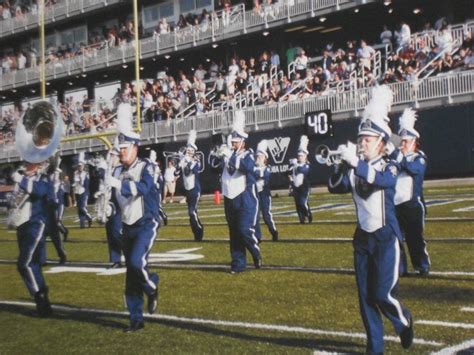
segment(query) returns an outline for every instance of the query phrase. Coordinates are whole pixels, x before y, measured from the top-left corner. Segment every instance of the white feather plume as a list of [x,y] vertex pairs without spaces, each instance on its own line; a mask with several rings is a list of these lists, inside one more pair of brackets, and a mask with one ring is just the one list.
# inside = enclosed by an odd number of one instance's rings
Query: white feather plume
[[194,146],[196,141],[197,135],[197,134],[196,130],[192,129],[193,130],[189,131],[187,143],[188,145],[192,145]]
[[78,158],[78,163],[81,164],[85,164],[86,160],[85,159],[85,152],[80,152]]
[[382,86],[377,86],[372,89],[372,95],[370,100],[364,111],[362,121],[369,119],[376,123],[381,121],[379,120],[383,120],[388,123],[389,119],[388,114],[391,109],[391,106],[393,102],[393,94],[390,88],[385,85],[380,85]]
[[400,129],[413,130],[414,128],[415,122],[417,119],[417,113],[411,108],[407,108],[402,112],[404,113],[400,116],[399,121]]
[[123,134],[127,136],[131,133],[134,133],[133,128],[133,113],[132,106],[128,103],[123,103],[118,106],[117,113],[117,128],[118,132]]
[[156,151],[152,150],[150,150],[149,159],[151,160],[149,161],[156,162],[157,156],[157,155]]
[[267,140],[263,140],[259,142],[257,146],[257,155],[260,151],[261,152],[265,154],[266,154],[268,148],[268,144]]
[[307,149],[309,141],[308,137],[306,135],[302,135],[300,139],[299,150],[307,151]]
[[233,124],[233,131],[240,132],[244,132],[245,122],[245,114],[241,111],[239,110],[235,112],[235,114]]

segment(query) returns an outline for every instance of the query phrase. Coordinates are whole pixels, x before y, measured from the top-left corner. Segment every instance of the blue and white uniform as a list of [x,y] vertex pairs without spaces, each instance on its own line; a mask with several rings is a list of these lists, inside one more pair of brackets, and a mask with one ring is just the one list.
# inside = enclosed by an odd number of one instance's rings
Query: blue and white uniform
[[66,241],[68,237],[69,230],[65,226],[63,222],[63,218],[65,206],[65,199],[66,193],[64,189],[64,182],[60,180],[55,182],[55,189],[57,189],[57,193],[56,193],[58,205],[56,211],[57,223],[59,230],[63,235],[63,240]]
[[[410,153],[403,156],[397,149],[394,154],[398,157],[400,172],[396,185],[395,202],[397,217],[406,242],[412,263],[415,270],[422,273],[427,273],[430,268],[430,259],[427,250],[427,244],[424,238],[424,222],[426,213],[423,195],[423,185],[424,177],[427,165],[426,159],[426,155],[421,151]],[[407,273],[407,266],[406,257],[402,257],[401,274]]]
[[128,169],[121,165],[115,168],[113,177],[121,181],[120,188],[114,187],[112,191],[113,212],[120,214],[122,225],[122,245],[127,267],[125,295],[131,322],[143,322],[143,292],[148,296],[156,293],[159,280],[158,274],[148,271],[148,257],[158,233],[159,223],[159,205],[160,197],[153,176],[153,166],[146,161],[137,158]]
[[24,176],[14,189],[18,208],[13,213],[12,220],[17,228],[17,237],[19,249],[19,255],[17,265],[18,270],[26,285],[31,296],[36,298],[41,294],[47,294],[47,288],[42,273],[42,260],[45,253],[45,233],[48,221],[48,201],[51,191],[51,185],[47,176],[42,174],[37,173],[30,176]]
[[222,184],[222,193],[224,197],[226,219],[229,227],[230,238],[231,266],[231,272],[240,272],[245,271],[246,265],[246,249],[251,253],[255,265],[260,265],[261,261],[261,254],[255,229],[258,219],[259,205],[256,188],[256,182],[254,173],[255,163],[252,150],[244,150],[237,153],[233,152],[229,158],[225,157],[221,158],[216,157],[212,157],[211,166],[215,167],[219,167],[222,172],[221,180]]
[[310,224],[312,221],[312,215],[311,210],[309,205],[310,183],[310,166],[308,162],[301,163],[300,161],[295,164],[293,164],[290,170],[290,174],[291,186],[298,216],[301,224],[304,224],[307,218]]
[[368,339],[367,353],[383,353],[383,325],[380,311],[391,321],[398,335],[409,325],[409,313],[395,297],[399,275],[400,249],[399,241],[401,236],[394,205],[395,187],[398,174],[398,167],[396,162],[379,157],[369,162],[360,159],[356,168],[351,168],[344,173],[340,172],[330,177],[328,190],[332,193],[344,193],[351,192],[356,206],[357,216],[357,225],[353,240],[354,252],[354,264],[359,295],[360,310]]
[[199,219],[197,211],[199,201],[201,193],[200,176],[201,163],[196,159],[185,156],[178,165],[178,168],[175,173],[176,176],[181,175],[185,191],[186,191],[186,198],[189,218],[195,241],[202,241],[203,237],[203,226]]
[[[274,240],[278,239],[277,229],[271,212],[272,204],[272,200],[270,187],[270,183],[271,171],[270,166],[266,165],[261,167],[255,167],[254,172],[259,203],[261,214],[262,212],[263,219],[269,230]],[[258,222],[256,225],[256,233],[259,240],[261,240],[261,230]]]
[[89,227],[92,222],[92,218],[88,212],[87,207],[88,200],[89,194],[89,175],[86,171],[82,171],[76,170],[74,174],[74,190],[76,197],[79,219],[81,228],[85,228],[85,223],[87,220]]

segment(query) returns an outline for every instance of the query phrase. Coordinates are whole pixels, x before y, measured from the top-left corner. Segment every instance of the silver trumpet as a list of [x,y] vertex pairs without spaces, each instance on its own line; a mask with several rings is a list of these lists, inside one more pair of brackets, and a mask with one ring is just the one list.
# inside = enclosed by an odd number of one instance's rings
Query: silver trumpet
[[315,157],[316,161],[320,164],[327,165],[327,166],[340,165],[342,162],[341,155],[340,151],[336,150],[330,150],[329,146],[323,145],[319,145],[316,149]]

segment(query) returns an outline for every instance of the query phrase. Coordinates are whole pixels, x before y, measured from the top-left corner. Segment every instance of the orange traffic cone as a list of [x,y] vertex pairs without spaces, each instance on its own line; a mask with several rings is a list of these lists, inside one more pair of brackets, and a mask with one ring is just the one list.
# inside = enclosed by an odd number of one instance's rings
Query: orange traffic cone
[[219,190],[215,190],[214,195],[214,202],[216,205],[220,205],[221,203],[221,194]]

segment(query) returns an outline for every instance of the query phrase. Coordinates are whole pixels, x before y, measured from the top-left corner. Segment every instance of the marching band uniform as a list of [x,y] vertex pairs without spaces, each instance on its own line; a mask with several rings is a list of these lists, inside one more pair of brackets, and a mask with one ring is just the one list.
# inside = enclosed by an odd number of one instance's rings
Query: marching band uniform
[[244,130],[245,117],[241,111],[237,111],[235,115],[233,130],[231,137],[232,144],[237,146],[233,152],[228,146],[221,147],[221,157],[213,156],[211,166],[219,168],[222,172],[221,180],[225,206],[225,213],[230,235],[231,271],[233,274],[245,271],[246,265],[246,248],[251,254],[256,268],[260,268],[262,263],[261,253],[255,233],[255,229],[258,218],[258,211],[259,207],[254,174],[255,163],[252,151],[241,147],[248,135]]
[[89,195],[89,174],[85,171],[83,169],[85,161],[80,158],[79,159],[78,167],[74,174],[74,192],[75,192],[79,218],[80,222],[80,228],[85,228],[85,221],[87,220],[89,228],[92,223],[92,218],[88,212],[87,208],[87,204]]
[[307,217],[308,223],[312,223],[313,218],[309,203],[308,205],[310,190],[310,166],[307,160],[308,150],[307,151],[308,140],[307,136],[303,135],[300,140],[300,145],[298,151],[298,160],[292,158],[289,177],[291,182],[291,187],[300,223],[304,224]]
[[[164,181],[162,173],[161,175],[161,170],[159,165],[156,160],[157,156],[156,151],[152,150],[151,149],[150,154],[150,155],[148,159],[149,163],[152,164],[154,174],[153,175],[156,187],[160,196],[160,202],[161,200],[161,195],[163,191],[164,185]],[[159,213],[161,222],[166,226],[168,221],[168,218],[161,204],[160,203],[159,209]]]
[[201,163],[195,155],[197,148],[195,144],[196,135],[196,131],[191,130],[189,134],[186,150],[186,154],[179,162],[177,171],[175,172],[175,176],[182,175],[183,184],[186,192],[186,199],[188,207],[188,213],[190,220],[191,227],[193,232],[195,241],[202,241],[203,237],[203,227],[198,217],[197,210],[201,192],[200,177]]
[[[62,221],[58,219],[61,206],[59,198],[60,184],[60,179],[59,177],[60,171],[57,170],[50,174],[48,179],[49,185],[47,216],[47,224],[45,232],[45,235],[50,237],[58,255],[60,264],[66,264],[67,258],[63,242],[60,235],[60,223],[62,226]],[[43,256],[44,258],[44,264],[46,261],[46,249]],[[64,199],[62,199],[62,208],[64,211]]]
[[60,175],[58,175],[58,177],[59,181],[56,181],[57,187],[55,187],[55,189],[57,188],[57,195],[56,193],[58,205],[56,212],[56,216],[57,224],[59,231],[63,236],[63,242],[67,241],[69,231],[67,227],[65,226],[63,222],[63,218],[65,206],[65,197],[66,193],[64,189],[64,182],[60,180]]
[[[120,157],[123,164],[116,167],[110,180],[110,185],[112,189],[112,213],[119,213],[122,221],[122,244],[127,267],[125,296],[128,309],[130,313],[130,326],[124,331],[129,332],[138,331],[144,327],[143,318],[143,292],[148,296],[148,310],[150,314],[155,312],[157,305],[159,276],[149,271],[148,266],[148,257],[158,232],[159,225],[159,194],[153,176],[153,167],[149,162],[136,157],[140,136],[132,130],[131,124],[132,120],[132,107],[128,104],[121,104],[118,109],[118,121]],[[129,159],[126,166],[123,159]]]
[[[405,239],[413,266],[420,275],[425,275],[429,273],[430,265],[430,259],[427,250],[427,245],[423,235],[424,230],[425,206],[423,195],[423,184],[426,167],[426,155],[421,151],[415,148],[416,141],[420,136],[418,132],[414,129],[414,125],[416,118],[416,112],[410,109],[406,109],[400,119],[400,127],[399,134],[401,138],[411,145],[408,152],[403,155],[399,149],[394,150],[393,157],[399,162],[400,172],[396,185],[395,200],[396,212],[399,223]],[[407,264],[405,255],[403,252],[401,271],[401,275],[406,274],[407,270]]]
[[[267,146],[267,142],[264,140],[258,144],[256,155],[257,161],[254,171],[258,196],[259,204],[263,219],[269,230],[272,236],[272,241],[278,241],[278,232],[271,212],[272,200],[270,188],[270,181],[271,173],[270,166],[266,164],[265,159],[268,159]],[[256,233],[257,237],[261,242],[261,232],[260,225],[257,221],[256,228]],[[262,162],[260,165],[260,158]]]
[[[357,224],[353,242],[354,250],[354,262],[361,314],[367,334],[367,354],[383,353],[383,324],[380,311],[392,322],[396,332],[400,337],[402,346],[407,349],[413,341],[413,324],[410,313],[395,297],[394,291],[397,287],[400,256],[399,239],[401,235],[395,212],[394,197],[398,171],[397,163],[385,157],[378,151],[366,149],[363,158],[357,157],[356,146],[349,142],[347,146],[342,145],[338,148],[346,168],[338,167],[338,171],[330,177],[328,186],[331,193],[344,193],[351,192],[356,206]],[[376,139],[374,147],[384,147],[380,142],[387,142],[392,132],[387,124],[388,119],[387,114],[391,105],[392,93],[387,87],[382,86],[373,90],[372,99],[366,108],[358,134],[362,141]]]
[[18,270],[24,281],[32,297],[34,297],[37,309],[40,316],[48,316],[53,312],[48,297],[48,289],[42,274],[42,258],[44,254],[45,244],[45,231],[48,221],[48,198],[51,191],[50,184],[47,176],[37,170],[31,176],[23,176],[16,172],[11,176],[16,183],[15,190],[17,197],[23,199],[11,220],[17,225],[17,235],[19,250],[19,255],[17,265]]

